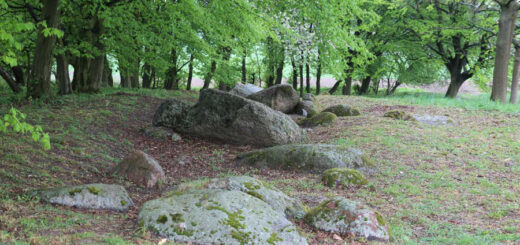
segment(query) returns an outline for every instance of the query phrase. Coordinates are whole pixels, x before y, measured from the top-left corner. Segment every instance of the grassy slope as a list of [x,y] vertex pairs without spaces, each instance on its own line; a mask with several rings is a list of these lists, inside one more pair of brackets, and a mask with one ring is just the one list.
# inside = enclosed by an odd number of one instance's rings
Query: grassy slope
[[[362,201],[377,209],[386,216],[390,224],[395,243],[402,244],[424,243],[457,244],[514,243],[520,239],[520,170],[519,117],[515,113],[520,112],[520,107],[491,103],[484,97],[475,97],[449,101],[438,96],[407,91],[390,98],[319,96],[324,105],[340,103],[350,104],[360,108],[363,113],[361,117],[341,118],[332,126],[315,128],[310,135],[312,142],[329,142],[358,147],[378,161],[379,173],[368,177],[372,184],[366,187],[352,187],[337,190],[324,187],[316,175],[300,175],[288,172],[252,171],[248,172],[269,181],[290,194],[298,196],[310,206],[327,196],[341,195]],[[109,90],[102,95],[69,96],[48,104],[18,105],[32,123],[39,124],[51,134],[53,151],[45,152],[27,138],[12,134],[0,135],[0,243],[97,243],[116,244],[157,242],[157,238],[136,228],[134,213],[124,214],[101,211],[88,211],[41,204],[24,196],[23,192],[31,189],[85,183],[92,179],[122,184],[130,188],[134,200],[146,194],[139,190],[133,190],[129,183],[111,178],[105,174],[117,161],[136,146],[126,139],[127,131],[136,130],[140,125],[131,125],[144,120],[135,119],[140,110],[153,110],[158,100],[145,99],[141,96],[105,95],[117,91]],[[453,127],[429,127],[418,123],[398,121],[381,117],[385,110],[399,108],[415,114],[447,114],[458,123]],[[193,94],[141,91],[141,95],[147,94],[162,98],[172,96],[191,98]],[[311,242],[334,242],[331,238],[304,228]],[[0,105],[0,115],[8,110],[6,103]],[[127,128],[114,126],[130,122]],[[221,169],[222,174],[227,174],[227,169]]]

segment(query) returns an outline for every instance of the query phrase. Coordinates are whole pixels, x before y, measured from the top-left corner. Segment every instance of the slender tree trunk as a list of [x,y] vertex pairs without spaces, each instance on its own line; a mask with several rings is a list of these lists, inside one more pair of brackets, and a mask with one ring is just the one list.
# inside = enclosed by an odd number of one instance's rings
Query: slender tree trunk
[[56,78],[58,85],[59,89],[58,94],[61,95],[71,94],[72,92],[72,88],[69,75],[68,62],[67,58],[64,54],[60,54],[56,56],[57,70],[57,74]]
[[350,97],[351,93],[352,81],[352,77],[350,73],[346,79],[345,78],[345,83],[343,88],[342,90],[342,94],[345,95],[349,95]]
[[211,81],[216,70],[216,61],[212,61],[211,64],[210,70],[206,75],[204,79],[204,82],[203,89],[205,89],[209,88]]
[[[36,42],[31,79],[28,84],[28,96],[35,98],[50,96],[50,79],[52,67],[53,53],[56,41],[56,35],[45,36],[43,32],[44,27],[40,24],[38,31]],[[59,23],[59,14],[58,10],[59,0],[43,0],[43,6],[41,14],[44,21],[45,21],[48,28],[57,28]]]
[[371,80],[371,76],[366,76],[362,81],[362,83],[359,91],[359,95],[367,94],[369,91]]
[[172,66],[168,71],[165,83],[165,89],[170,90],[178,90],[178,86],[177,77],[178,71],[177,64],[178,58],[177,53],[175,48],[173,48],[171,52]]
[[389,92],[389,94],[394,94],[396,90],[396,89],[402,84],[398,81],[397,80]]
[[308,62],[306,62],[306,90],[307,93],[311,93],[310,75],[310,67]]
[[146,61],[143,66],[142,85],[143,88],[150,88],[152,83],[151,68],[151,67],[148,62],[147,64]]
[[131,77],[131,87],[134,88],[139,88],[140,86],[139,75],[140,65],[140,61],[138,60],[136,65],[133,70],[132,68]]
[[186,88],[188,91],[191,90],[192,81],[193,77],[193,64],[194,58],[193,54],[191,54],[188,66],[188,71],[187,86]]
[[322,68],[321,59],[321,54],[319,49],[318,51],[318,64],[316,74],[316,94],[319,95],[321,91],[321,84],[320,84]]
[[339,87],[340,83],[341,85],[342,80],[337,80],[333,86],[329,91],[329,94],[332,95],[336,92]]
[[294,56],[293,58],[292,56],[291,61],[293,71],[292,78],[292,83],[293,89],[297,90],[298,84],[298,69],[294,60]]
[[300,64],[299,68],[300,78],[300,97],[303,97],[304,91],[304,77],[303,68],[303,64]]
[[110,67],[110,65],[106,56],[105,54],[104,64],[103,77],[103,79],[102,83],[109,87],[113,87],[114,86],[113,83],[112,70]]
[[281,51],[279,55],[282,56],[277,58],[279,58],[277,64],[276,73],[276,77],[275,84],[281,84],[283,79],[283,71],[285,63],[285,51],[283,47],[279,50]]
[[247,83],[247,70],[246,63],[247,51],[244,49],[242,60],[242,70],[241,68],[242,74],[242,83],[245,84]]
[[11,70],[14,76],[16,83],[20,86],[25,86],[25,82],[23,69],[22,66],[15,66],[11,68]]
[[515,45],[515,56],[513,70],[513,75],[512,79],[511,88],[510,103],[515,104],[517,104],[519,99],[518,96],[519,85],[520,65],[520,45]]
[[0,75],[7,83],[11,89],[14,93],[18,93],[22,91],[21,87],[16,82],[7,71],[3,69],[4,68],[0,66]]
[[497,39],[495,57],[495,63],[493,75],[493,80],[491,100],[497,101],[505,103],[507,99],[507,88],[510,54],[516,18],[518,13],[518,4],[516,0],[514,1],[501,1],[506,2],[505,4],[498,1],[501,6],[501,9],[499,23],[499,30],[497,35]]

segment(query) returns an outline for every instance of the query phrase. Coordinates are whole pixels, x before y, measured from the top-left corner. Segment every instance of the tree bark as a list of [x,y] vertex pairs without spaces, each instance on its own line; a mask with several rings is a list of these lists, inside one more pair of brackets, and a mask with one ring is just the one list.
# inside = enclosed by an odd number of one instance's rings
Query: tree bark
[[499,30],[497,35],[497,39],[495,57],[495,65],[493,75],[493,80],[491,100],[505,103],[507,99],[507,87],[510,55],[515,23],[518,12],[518,3],[516,1],[497,1],[501,7],[499,23]]
[[59,89],[58,94],[61,95],[71,94],[72,92],[72,88],[69,75],[69,70],[68,68],[69,64],[67,58],[64,54],[60,54],[56,56],[57,74],[56,78],[58,85]]
[[193,64],[194,58],[193,54],[191,54],[188,67],[188,72],[187,85],[186,89],[189,90],[191,90],[192,81],[193,77]]
[[246,59],[247,55],[246,50],[244,50],[242,60],[242,65],[241,69],[242,75],[242,83],[245,84],[246,84],[247,80],[247,74]]
[[151,68],[152,67],[148,64],[150,63],[144,63],[143,68],[143,73],[142,78],[143,76],[142,83],[142,87],[145,88],[150,88],[152,83]]
[[340,83],[341,85],[342,80],[337,80],[333,86],[329,91],[329,94],[332,95],[336,92],[339,87]]
[[322,67],[321,60],[321,54],[319,50],[318,51],[318,64],[316,74],[316,94],[318,95],[320,94],[321,86],[320,82],[321,78]]
[[131,87],[134,88],[138,88],[140,87],[139,74],[140,66],[140,62],[138,59],[136,66],[132,70],[130,78],[131,78]]
[[300,93],[300,97],[303,97],[304,91],[304,77],[303,68],[303,64],[300,64],[299,68],[300,78],[300,89],[299,87]]
[[369,91],[371,80],[371,76],[366,76],[362,81],[362,83],[359,91],[359,95],[367,94]]
[[345,83],[342,90],[342,94],[345,95],[349,95],[350,97],[351,93],[352,81],[352,76],[349,74],[347,78],[345,79]]
[[204,78],[204,82],[203,89],[205,89],[209,88],[211,81],[216,70],[216,61],[212,61],[211,64],[210,71],[207,72]]
[[7,83],[11,89],[14,93],[18,93],[22,91],[22,90],[20,87],[7,71],[3,69],[4,68],[0,66],[0,75]]
[[15,66],[11,68],[11,70],[14,76],[16,83],[20,86],[25,86],[24,72],[22,66]]
[[518,100],[519,100],[518,96],[518,92],[519,88],[518,89],[519,84],[520,66],[520,44],[518,45],[515,44],[515,56],[513,70],[513,75],[512,79],[511,88],[510,103],[514,104],[518,104]]
[[293,71],[292,78],[292,83],[293,89],[297,90],[298,84],[298,69],[296,65],[293,57],[292,59],[291,57],[291,62]]
[[113,83],[112,70],[110,67],[110,65],[106,56],[105,54],[104,64],[103,77],[102,83],[105,85],[109,87],[113,87]]
[[[38,98],[50,96],[50,79],[52,67],[52,62],[53,58],[52,53],[54,49],[56,41],[56,35],[51,35],[46,37],[43,33],[44,27],[40,25],[37,36],[34,54],[33,68],[31,70],[31,80],[28,85],[28,97]],[[58,10],[59,0],[43,0],[42,18],[40,18],[46,22],[47,27],[53,28],[57,28],[59,23],[59,14]]]
[[285,52],[284,48],[281,48],[281,52],[280,53],[281,57],[278,57],[278,61],[276,71],[276,77],[275,84],[280,84],[282,83],[283,75],[283,71],[285,63]]
[[306,91],[307,93],[311,93],[310,75],[310,67],[308,62],[306,62]]
[[173,48],[171,52],[172,66],[168,71],[167,73],[165,85],[165,89],[170,90],[177,90],[179,89],[177,79],[178,72],[177,65],[178,58],[177,53],[175,48]]

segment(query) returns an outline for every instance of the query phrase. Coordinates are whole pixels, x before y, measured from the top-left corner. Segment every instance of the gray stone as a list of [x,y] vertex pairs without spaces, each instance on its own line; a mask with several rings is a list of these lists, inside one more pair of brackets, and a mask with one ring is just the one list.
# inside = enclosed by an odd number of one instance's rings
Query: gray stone
[[342,104],[338,105],[332,106],[324,110],[324,112],[329,112],[333,113],[337,116],[339,117],[352,116],[356,116],[360,115],[360,114],[359,110],[351,107],[347,105],[343,105]]
[[146,202],[139,213],[139,221],[141,225],[168,239],[180,242],[200,244],[307,244],[306,239],[299,234],[295,226],[280,213],[276,211],[264,201],[240,191],[215,189],[207,190],[190,190],[186,193],[176,194]]
[[363,172],[373,172],[373,163],[357,149],[334,145],[320,144],[292,144],[272,147],[264,149],[256,150],[236,156],[238,164],[251,165],[260,168],[266,168],[292,170],[306,172],[321,173],[326,170],[332,168],[348,168],[357,169]]
[[177,134],[175,132],[170,129],[162,127],[158,127],[150,126],[152,127],[147,127],[140,130],[147,136],[150,137],[157,139],[166,139],[171,138],[173,134]]
[[303,127],[311,127],[322,126],[326,126],[332,123],[337,119],[336,115],[330,112],[321,112],[311,117],[303,119],[304,120],[299,121],[299,124]]
[[410,121],[415,121],[415,118],[406,112],[401,110],[392,110],[385,112],[384,117],[392,118],[397,120]]
[[243,84],[239,83],[229,92],[232,94],[244,97],[246,97],[252,94],[259,92],[263,90],[264,89],[253,84]]
[[299,200],[290,197],[274,187],[270,186],[262,181],[256,179],[248,176],[235,176],[231,177],[218,178],[191,182],[181,184],[176,191],[184,192],[191,189],[218,189],[234,191],[240,191],[260,199],[270,205],[274,210],[283,214],[288,218],[292,219],[294,218],[301,219],[305,213],[302,204]]
[[185,123],[186,114],[193,104],[187,102],[182,100],[176,99],[172,99],[162,103],[157,110],[154,116],[153,121],[153,126],[163,126],[171,128],[175,128],[176,125],[181,125]]
[[116,175],[122,176],[135,183],[143,187],[151,188],[156,186],[159,183],[164,183],[166,179],[165,174],[162,168],[157,161],[147,154],[141,151],[136,151],[128,156],[119,163],[111,172]]
[[423,115],[419,116],[412,116],[414,117],[416,121],[429,125],[436,126],[441,125],[448,126],[452,126],[454,125],[454,121],[449,118],[445,116],[431,115]]
[[266,146],[301,142],[306,139],[306,134],[290,117],[280,112],[274,110],[260,103],[222,91],[211,89],[206,89],[201,92],[198,103],[194,106],[186,110],[182,108],[166,117],[172,121],[164,122],[176,131],[187,133],[203,137],[207,137],[222,140],[230,143]]
[[370,241],[380,241],[385,242],[389,240],[389,236],[388,225],[382,216],[378,213],[360,204],[341,197],[336,197],[321,203],[316,207],[312,209],[306,214],[305,219],[306,222],[318,229],[329,232],[344,235],[352,235],[366,239]]
[[312,101],[315,102],[315,96],[313,94],[307,93],[303,95],[302,100]]
[[293,89],[291,85],[285,84],[281,84],[279,85],[275,85],[254,94],[248,96],[247,98],[264,104],[275,110],[280,111],[285,113],[289,113],[293,111],[299,101],[299,97],[297,92]]
[[319,112],[319,107],[315,102],[308,100],[301,100],[297,105],[295,109],[295,112],[298,114],[303,115],[310,118],[318,114]]
[[95,209],[107,209],[119,211],[127,211],[129,207],[134,205],[132,200],[128,195],[124,187],[118,185],[96,184],[90,184],[86,185],[65,187],[39,191],[37,193],[42,201],[50,203],[80,208]]

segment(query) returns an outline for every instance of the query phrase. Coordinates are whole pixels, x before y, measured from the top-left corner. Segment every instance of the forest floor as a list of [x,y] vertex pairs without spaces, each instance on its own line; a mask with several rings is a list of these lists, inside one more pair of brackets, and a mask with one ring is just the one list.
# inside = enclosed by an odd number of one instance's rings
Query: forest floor
[[[15,107],[27,114],[29,122],[40,125],[51,135],[52,150],[45,151],[28,137],[21,137],[13,133],[0,135],[0,244],[142,244],[157,243],[161,238],[138,228],[136,216],[143,202],[158,197],[162,191],[142,189],[107,173],[127,154],[137,149],[142,150],[155,157],[165,170],[169,180],[162,192],[184,181],[201,178],[234,175],[249,175],[269,182],[290,195],[300,198],[309,208],[328,197],[339,195],[365,203],[385,216],[390,226],[394,244],[518,244],[520,238],[520,114],[495,110],[469,109],[443,102],[438,105],[431,101],[425,101],[338,96],[318,96],[323,106],[343,103],[359,108],[362,116],[340,118],[332,125],[314,128],[309,134],[310,143],[332,143],[359,148],[376,160],[378,172],[368,177],[370,184],[364,187],[328,188],[321,184],[319,175],[256,169],[235,165],[235,155],[253,148],[246,146],[238,146],[182,135],[184,141],[158,140],[144,136],[141,129],[150,126],[155,109],[165,98],[174,96],[196,102],[197,92],[154,92],[145,90],[120,92],[112,90],[99,95],[74,95],[62,97],[47,103],[16,102]],[[100,182],[123,184],[136,204],[127,214],[108,211],[93,211],[43,204],[25,195],[26,191],[43,188]],[[401,109],[416,115],[446,115],[456,122],[454,126],[428,126],[417,122],[401,121],[383,117],[384,112],[391,109]],[[334,240],[331,234],[314,231],[301,222],[295,222],[311,244],[365,243],[345,236],[343,241]],[[9,109],[6,104],[0,105],[0,116]]]

